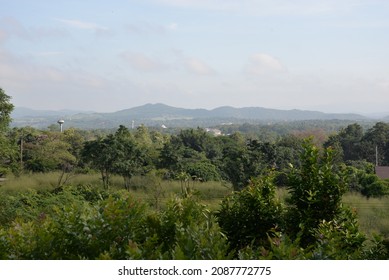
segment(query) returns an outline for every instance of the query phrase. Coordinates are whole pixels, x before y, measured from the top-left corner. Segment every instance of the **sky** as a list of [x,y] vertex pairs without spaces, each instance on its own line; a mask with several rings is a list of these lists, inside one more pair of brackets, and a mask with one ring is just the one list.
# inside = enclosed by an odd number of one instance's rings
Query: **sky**
[[138,0],[62,0],[0,0],[0,87],[12,98],[11,102],[17,107],[51,110],[70,109],[103,112],[111,112],[151,103],[160,103],[183,108],[202,108],[211,109],[222,106],[315,110],[325,112],[374,114],[389,111],[389,0]]

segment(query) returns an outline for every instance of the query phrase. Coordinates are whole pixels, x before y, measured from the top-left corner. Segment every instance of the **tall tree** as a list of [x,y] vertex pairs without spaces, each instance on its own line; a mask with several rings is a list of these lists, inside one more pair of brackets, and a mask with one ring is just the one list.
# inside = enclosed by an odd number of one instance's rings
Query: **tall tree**
[[14,162],[13,158],[15,157],[16,151],[10,142],[6,135],[7,130],[8,132],[9,125],[11,121],[11,113],[14,107],[14,106],[10,101],[11,97],[6,94],[1,87],[0,89],[0,177],[7,173],[11,168],[12,163]]
[[2,88],[0,88],[0,132],[3,132],[7,130],[12,119],[11,118],[11,114],[14,108],[14,105],[10,102],[11,98],[11,97],[6,94]]
[[361,142],[362,142],[363,149],[361,152],[364,158],[371,163],[375,163],[376,159],[376,148],[378,153],[378,165],[389,165],[389,150],[388,152],[389,145],[389,124],[382,122],[377,122],[374,126],[367,131],[363,137]]
[[106,137],[90,141],[85,143],[82,152],[82,157],[85,162],[91,163],[92,167],[100,171],[103,184],[104,188],[108,189],[110,184],[110,178],[114,171],[114,166],[118,159],[118,151],[116,147],[116,141],[115,136],[111,134]]

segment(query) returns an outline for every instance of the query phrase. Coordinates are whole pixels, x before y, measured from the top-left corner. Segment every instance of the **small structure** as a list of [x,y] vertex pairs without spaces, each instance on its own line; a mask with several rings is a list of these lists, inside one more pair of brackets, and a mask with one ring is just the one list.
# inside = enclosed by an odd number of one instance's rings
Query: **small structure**
[[381,179],[389,179],[389,166],[375,166],[375,174]]
[[221,136],[222,134],[221,130],[212,128],[205,128],[206,132],[207,132],[214,135],[215,136]]
[[63,130],[63,125],[65,121],[63,119],[59,119],[61,120],[58,120],[58,124],[60,125],[60,131],[62,134]]

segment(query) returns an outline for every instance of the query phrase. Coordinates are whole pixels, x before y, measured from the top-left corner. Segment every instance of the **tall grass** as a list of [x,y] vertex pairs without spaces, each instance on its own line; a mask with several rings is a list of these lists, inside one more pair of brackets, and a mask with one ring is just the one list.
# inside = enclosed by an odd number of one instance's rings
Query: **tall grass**
[[387,237],[389,237],[389,197],[377,198],[370,198],[368,199],[357,193],[347,193],[343,198],[344,204],[349,206],[356,211],[361,230],[370,237],[374,233],[382,234]]
[[[184,183],[177,181],[162,180],[153,174],[146,176],[136,176],[132,178],[130,185],[130,191],[136,198],[146,202],[149,204],[158,208],[162,207],[168,199],[174,195],[182,193],[183,188],[188,189],[193,193],[198,196],[200,200],[212,210],[217,209],[221,201],[227,194],[231,193],[232,189],[230,184],[222,182],[198,182],[192,181]],[[24,174],[18,177],[8,177],[7,180],[0,185],[0,190],[8,192],[15,192],[26,191],[30,189],[39,190],[51,190],[57,187],[60,172],[53,172],[49,173],[44,173]],[[90,185],[97,188],[104,188],[99,173],[92,173],[90,174],[78,174],[68,179],[67,184],[75,186],[80,185]],[[122,177],[118,176],[112,176],[111,181],[110,188],[116,190],[124,188],[124,182]]]
[[[53,189],[58,186],[58,181],[60,176],[60,172],[51,172],[49,173],[38,173],[24,174],[17,177],[13,176],[9,176],[6,181],[2,183],[1,188],[7,191],[22,191],[30,189],[41,190],[48,190]],[[68,184],[76,185],[81,184],[88,184],[96,186],[102,185],[98,174],[80,174],[74,176],[69,179]]]
[[[131,181],[130,191],[137,199],[141,200],[158,209],[163,208],[167,200],[173,196],[182,193],[182,188],[187,187],[198,196],[202,203],[208,206],[209,209],[214,210],[218,209],[223,198],[232,192],[232,188],[230,184],[219,182],[191,182],[183,184],[178,181],[172,181],[162,180],[153,174],[146,176],[136,176]],[[343,203],[355,209],[357,214],[361,230],[369,236],[375,233],[379,233],[389,237],[389,197],[368,199],[357,193],[347,193],[343,198]],[[54,189],[57,185],[60,174],[59,172],[51,172],[53,173],[31,174],[25,174],[18,177],[8,177],[6,181],[1,183],[0,190],[8,192],[18,191],[25,191],[29,189],[42,190],[47,190]],[[70,178],[66,184],[77,186],[78,185],[90,185],[97,188],[103,188],[99,173],[93,173],[91,174],[79,174]],[[123,189],[124,185],[122,177],[118,176],[112,176],[111,181],[111,189]],[[277,191],[277,196],[280,201],[284,201],[289,195],[288,190],[280,187]]]

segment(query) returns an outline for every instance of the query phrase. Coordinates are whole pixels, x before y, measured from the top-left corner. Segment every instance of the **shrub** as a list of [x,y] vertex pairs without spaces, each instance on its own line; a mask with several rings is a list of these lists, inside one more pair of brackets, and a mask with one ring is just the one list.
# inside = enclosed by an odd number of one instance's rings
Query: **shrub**
[[229,241],[231,250],[238,250],[252,244],[256,246],[267,242],[268,233],[275,229],[283,228],[282,208],[281,204],[275,199],[275,189],[272,176],[262,178],[252,179],[250,185],[241,191],[234,193],[223,200],[221,204],[221,209],[216,213],[219,224]]
[[314,246],[312,259],[338,259],[342,260],[353,259],[357,259],[361,258],[363,250],[363,244],[366,240],[366,238],[359,230],[359,226],[356,218],[356,214],[347,208],[342,208],[341,212],[331,221],[321,221],[317,228],[313,230],[316,240],[315,246]]
[[363,178],[361,180],[361,194],[367,197],[367,198],[372,197],[381,197],[388,194],[389,192],[389,185],[386,181],[382,180],[380,180],[377,176],[372,174],[368,174]]
[[195,178],[201,181],[219,181],[220,179],[220,175],[217,170],[216,166],[209,162],[204,161],[202,162],[195,162],[187,164],[186,168],[186,172],[192,176],[192,178]]
[[301,241],[304,247],[316,241],[311,232],[324,220],[328,222],[332,220],[340,213],[342,196],[347,191],[347,186],[345,178],[333,163],[333,151],[329,148],[325,149],[321,155],[319,149],[313,146],[312,142],[308,140],[303,145],[303,151],[301,155],[301,167],[291,169],[288,182],[291,195],[289,202],[290,206],[288,210],[287,222],[289,229],[292,234],[296,234],[302,230]]
[[94,259],[108,253],[110,258],[119,259],[126,257],[126,247],[129,242],[137,242],[143,240],[145,220],[147,213],[145,205],[136,201],[126,193],[120,193],[109,197],[93,206],[84,200],[69,202],[61,206],[57,205],[52,207],[50,212],[41,215],[38,219],[29,221],[16,220],[10,227],[2,232],[1,243],[0,247],[5,248],[2,256],[6,259]]
[[159,255],[154,254],[150,255],[155,258],[172,259],[223,259],[228,258],[227,252],[228,248],[227,240],[221,231],[213,216],[204,205],[200,204],[190,192],[186,197],[182,198],[176,197],[169,201],[166,209],[159,214],[149,218],[149,224],[147,236],[150,238],[140,247],[138,247],[138,253],[140,248],[143,250],[142,258],[151,258],[143,253],[150,252],[150,248],[158,248]]

